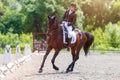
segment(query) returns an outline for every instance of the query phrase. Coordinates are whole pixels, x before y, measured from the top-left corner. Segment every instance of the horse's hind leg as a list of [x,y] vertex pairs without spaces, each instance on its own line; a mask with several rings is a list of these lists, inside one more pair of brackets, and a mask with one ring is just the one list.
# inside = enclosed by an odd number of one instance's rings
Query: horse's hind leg
[[[79,54],[81,49],[81,47],[79,47],[76,52],[75,58],[74,57],[73,63],[71,67],[71,71],[73,71],[75,64],[75,63],[79,58]],[[75,59],[75,62],[74,61]]]
[[55,62],[55,60],[60,50],[55,50],[54,56],[53,57],[51,61],[53,66],[53,69],[58,70],[60,69],[54,64]]
[[[79,58],[79,53],[82,47],[82,43],[81,45],[79,45],[76,51],[76,53],[74,53],[75,55],[73,55],[73,61],[68,67],[66,71],[67,73],[73,71],[75,64],[75,63]],[[74,52],[75,52],[75,51],[74,50]],[[73,54],[73,53],[72,53],[72,54]]]
[[[73,48],[71,48],[71,51],[73,62],[75,58],[75,49]],[[66,71],[67,72],[71,71],[71,65],[74,63],[72,62],[68,67]]]
[[75,49],[73,48],[71,48],[72,59],[74,60],[75,56]]
[[52,48],[48,48],[46,54],[45,54],[40,68],[38,72],[41,73],[43,70],[44,64],[46,59]]
[[76,55],[73,61],[68,67],[66,71],[66,73],[71,72],[72,72],[76,61],[77,61],[77,57]]
[[78,47],[76,51],[76,55],[74,61],[73,59],[73,63],[71,67],[71,71],[73,71],[75,63],[79,58],[79,55],[80,51],[84,44],[84,42],[81,42],[81,43]]

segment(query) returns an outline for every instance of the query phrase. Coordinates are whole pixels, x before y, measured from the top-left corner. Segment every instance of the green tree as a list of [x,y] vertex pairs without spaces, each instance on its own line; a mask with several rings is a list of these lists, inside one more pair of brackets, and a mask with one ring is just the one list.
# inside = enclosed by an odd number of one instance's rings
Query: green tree
[[46,0],[21,0],[20,3],[22,6],[22,8],[21,12],[25,14],[27,18],[26,17],[25,25],[26,23],[24,30],[24,32],[40,32],[45,31],[46,25],[47,17],[50,12],[53,12],[51,11],[52,9],[51,5],[50,7],[45,6],[47,5]]
[[83,2],[81,7],[85,17],[84,22],[84,26],[91,25],[95,26],[93,27],[94,29],[98,27],[102,27],[100,28],[104,29],[105,25],[109,23],[110,22],[115,23],[120,20],[119,15],[119,10],[120,12],[119,8],[120,10],[118,3],[119,5],[120,1],[118,0],[114,2],[112,1],[114,0],[103,0],[105,1],[101,0],[88,0],[88,1],[84,3]]
[[116,0],[112,5],[111,3],[111,9],[110,14],[109,18],[110,16],[110,21],[113,23],[118,23],[116,22],[120,21],[120,0]]
[[24,21],[24,17],[25,18],[23,14],[17,13],[13,11],[14,12],[8,12],[10,11],[6,12],[4,16],[3,17],[3,18],[1,22],[1,26],[6,28],[3,28],[3,33],[6,34],[8,32],[14,33],[18,33],[19,34],[23,32],[23,27],[24,23],[23,25]]

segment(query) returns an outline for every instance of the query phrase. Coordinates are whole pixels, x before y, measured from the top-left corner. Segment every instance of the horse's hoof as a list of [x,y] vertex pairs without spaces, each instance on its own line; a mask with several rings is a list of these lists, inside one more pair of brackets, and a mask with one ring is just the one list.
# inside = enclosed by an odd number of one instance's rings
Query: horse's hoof
[[66,73],[72,72],[74,70],[66,70]]
[[54,66],[53,68],[58,71],[60,69],[58,67]]
[[38,72],[38,73],[42,73],[42,72],[41,68]]
[[66,73],[69,73],[70,71],[71,70],[66,70]]

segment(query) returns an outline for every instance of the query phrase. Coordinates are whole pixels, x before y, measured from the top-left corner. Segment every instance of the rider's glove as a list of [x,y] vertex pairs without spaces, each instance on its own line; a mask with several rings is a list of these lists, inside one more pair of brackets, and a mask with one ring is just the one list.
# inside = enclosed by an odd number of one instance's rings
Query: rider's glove
[[69,21],[68,26],[72,26],[72,25]]
[[75,30],[75,27],[73,27],[72,30]]

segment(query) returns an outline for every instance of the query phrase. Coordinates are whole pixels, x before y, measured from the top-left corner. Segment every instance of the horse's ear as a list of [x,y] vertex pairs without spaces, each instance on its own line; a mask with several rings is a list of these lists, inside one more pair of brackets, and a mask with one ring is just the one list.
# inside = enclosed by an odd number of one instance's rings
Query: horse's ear
[[48,19],[50,19],[50,16],[48,16]]

